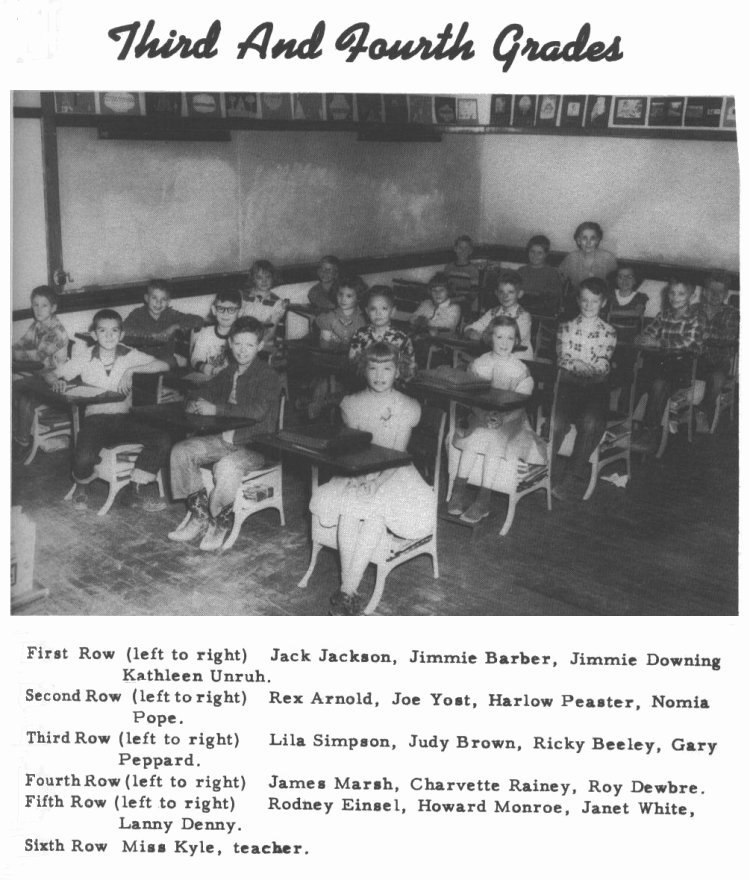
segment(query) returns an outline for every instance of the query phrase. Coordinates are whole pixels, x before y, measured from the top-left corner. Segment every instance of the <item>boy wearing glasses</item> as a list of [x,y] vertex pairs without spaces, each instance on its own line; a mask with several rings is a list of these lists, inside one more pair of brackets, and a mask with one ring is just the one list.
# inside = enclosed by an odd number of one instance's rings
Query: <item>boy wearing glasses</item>
[[236,291],[217,294],[210,310],[216,322],[204,328],[194,335],[191,348],[190,358],[191,368],[209,377],[213,376],[228,365],[228,340],[231,329],[239,314],[242,303],[241,293]]

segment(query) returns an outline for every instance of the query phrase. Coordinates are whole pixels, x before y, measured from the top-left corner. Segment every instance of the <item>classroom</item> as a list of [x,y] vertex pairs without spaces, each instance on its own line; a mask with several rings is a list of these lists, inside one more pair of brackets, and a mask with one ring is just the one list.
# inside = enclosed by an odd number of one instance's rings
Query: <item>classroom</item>
[[[421,370],[429,357],[452,383],[476,352],[430,333],[412,317],[442,283],[461,308],[460,328],[476,320],[528,262],[529,239],[546,236],[547,269],[580,255],[581,224],[603,231],[594,245],[632,272],[644,302],[637,327],[646,334],[680,287],[691,310],[718,278],[731,308],[739,309],[739,170],[733,98],[505,95],[404,95],[86,92],[14,92],[12,163],[12,325],[15,344],[37,318],[35,288],[50,288],[72,360],[103,355],[89,337],[95,315],[126,320],[154,293],[148,281],[161,278],[167,307],[201,319],[191,329],[222,321],[218,310],[247,286],[250,266],[268,260],[274,291],[244,297],[240,322],[258,317],[266,331],[247,324],[229,339],[227,407],[237,407],[242,377],[241,340],[254,339],[251,366],[276,396],[263,447],[239,444],[240,423],[217,435],[250,451],[260,481],[239,491],[222,540],[212,553],[174,535],[199,517],[189,499],[203,491],[199,484],[174,495],[176,450],[201,438],[195,431],[170,436],[158,474],[165,501],[160,510],[123,505],[102,478],[87,484],[88,506],[71,503],[84,480],[70,477],[76,437],[87,425],[84,396],[60,413],[13,362],[15,386],[38,406],[33,428],[42,438],[32,460],[14,454],[12,481],[14,556],[27,581],[14,596],[13,613],[43,615],[327,615],[356,564],[344,567],[340,542],[355,538],[326,520],[315,498],[332,504],[336,479],[368,480],[331,458],[297,454],[318,392],[330,403],[322,421],[338,418],[343,386],[320,353],[309,292],[322,283],[320,258],[335,254],[337,275],[379,290],[396,328],[414,339]],[[554,465],[496,477],[508,491],[492,491],[477,523],[447,513],[449,490],[462,479],[456,441],[463,402],[489,412],[474,390],[451,394],[402,374],[395,379],[405,419],[415,409],[410,457],[382,465],[365,491],[424,499],[430,532],[400,535],[391,528],[372,538],[380,564],[365,567],[356,611],[385,615],[733,615],[738,606],[738,341],[705,430],[699,427],[702,354],[679,360],[693,370],[683,395],[673,385],[651,449],[631,442],[649,404],[632,390],[626,435],[605,434],[630,456],[593,477],[587,500],[549,492],[566,456],[549,453],[560,325],[573,320],[586,294],[570,284],[562,295],[572,312],[550,316],[531,308],[533,396],[515,408]],[[133,417],[164,427],[166,407],[188,408],[200,420],[220,411],[189,407],[199,391],[184,391],[188,349],[171,352],[179,369],[133,378]],[[138,450],[110,455],[121,490],[144,465]],[[283,426],[293,440],[278,444],[278,388],[283,388]],[[362,352],[367,382],[386,363]],[[358,541],[369,541],[367,516],[355,514]],[[100,475],[106,455],[119,441],[103,444],[93,472]],[[593,299],[615,302],[612,278]],[[466,260],[458,252],[461,235],[471,248]],[[370,316],[366,291],[357,300]],[[212,525],[225,513],[208,509]]]

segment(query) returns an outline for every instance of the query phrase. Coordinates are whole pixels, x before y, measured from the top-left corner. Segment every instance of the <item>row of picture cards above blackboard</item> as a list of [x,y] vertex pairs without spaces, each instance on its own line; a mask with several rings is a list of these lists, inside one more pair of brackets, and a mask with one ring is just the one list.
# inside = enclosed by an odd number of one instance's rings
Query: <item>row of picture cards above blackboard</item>
[[523,128],[613,129],[632,126],[644,126],[662,128],[736,128],[735,101],[733,97],[710,96],[702,97],[650,97],[646,96],[626,97],[603,95],[492,95],[489,124],[493,126]]
[[509,95],[475,96],[321,93],[145,92],[112,91],[108,92],[55,92],[56,113],[76,114],[186,118],[207,118],[443,125],[489,125],[499,127],[528,128],[610,129],[634,126],[666,128],[736,128],[735,103],[733,97],[620,97],[605,95]]

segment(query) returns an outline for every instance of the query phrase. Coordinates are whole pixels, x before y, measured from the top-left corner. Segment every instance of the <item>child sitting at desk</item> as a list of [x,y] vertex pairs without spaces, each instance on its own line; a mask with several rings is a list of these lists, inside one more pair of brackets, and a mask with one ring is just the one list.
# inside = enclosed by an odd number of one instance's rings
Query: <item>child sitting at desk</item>
[[520,338],[519,352],[526,356],[532,356],[531,337],[531,316],[518,302],[523,293],[522,281],[519,273],[511,270],[503,270],[499,275],[496,291],[496,295],[499,305],[488,311],[475,322],[466,327],[464,334],[468,339],[481,340],[495,318],[500,317],[509,317],[514,319],[518,327]]
[[461,306],[451,300],[452,284],[447,274],[443,272],[439,272],[432,277],[428,283],[430,298],[422,301],[410,318],[410,323],[417,331],[435,331],[439,330],[454,331],[459,325],[461,318]]
[[88,405],[78,436],[73,457],[73,477],[77,485],[72,500],[76,510],[85,510],[87,506],[87,485],[93,478],[94,468],[102,448],[113,444],[138,443],[144,447],[137,459],[128,485],[120,492],[118,499],[122,505],[138,504],[147,511],[163,510],[167,503],[154,494],[156,475],[165,462],[169,452],[170,440],[160,431],[132,420],[129,415],[133,373],[165,373],[169,368],[168,364],[147,354],[121,344],[123,333],[123,322],[118,312],[104,308],[95,314],[92,322],[94,346],[79,349],[70,360],[56,368],[53,389],[60,392],[65,390],[67,382],[79,378],[86,384],[124,395],[124,400]]
[[481,271],[480,266],[471,262],[471,257],[473,253],[473,243],[471,237],[467,235],[460,235],[455,240],[453,249],[456,256],[456,260],[447,264],[444,269],[445,274],[454,281],[455,290],[478,286]]
[[[200,550],[220,550],[230,528],[234,498],[244,476],[264,464],[263,455],[246,447],[252,436],[276,431],[281,384],[278,374],[262,360],[257,357],[264,337],[264,327],[257,319],[241,317],[233,325],[228,336],[233,363],[196,390],[186,403],[186,411],[207,416],[231,416],[247,418],[251,425],[217,435],[194,437],[178,443],[172,448],[170,462],[172,493],[174,499],[185,499],[191,516],[186,522],[168,535],[171,541],[186,542],[201,537]],[[214,486],[209,498],[202,480],[201,467],[213,466]]]
[[704,398],[696,411],[696,429],[698,433],[708,433],[713,418],[717,399],[728,377],[739,338],[739,311],[725,302],[729,289],[729,281],[727,273],[720,271],[713,271],[704,281],[699,306],[703,327],[704,350],[698,362],[698,376],[706,382]]
[[275,338],[278,327],[284,316],[289,305],[289,299],[281,299],[271,290],[275,285],[276,272],[273,264],[266,260],[256,260],[252,265],[249,271],[249,286],[241,291],[243,300],[240,317],[253,317],[265,326],[266,330],[262,341],[264,350],[270,348]]
[[519,267],[518,272],[521,278],[523,290],[523,304],[526,309],[537,314],[552,316],[556,315],[560,308],[563,289],[563,279],[557,268],[547,264],[551,244],[549,238],[543,235],[535,235],[527,243],[528,264]]
[[[703,337],[703,324],[698,305],[691,303],[695,285],[690,281],[674,277],[666,287],[662,297],[665,304],[662,310],[635,340],[636,345],[655,353],[645,356],[639,376],[639,390],[648,389],[648,402],[641,431],[634,435],[631,441],[631,449],[647,453],[654,452],[658,444],[657,433],[670,395],[680,387],[689,385],[691,376],[691,356],[700,350]],[[672,352],[671,356],[659,357],[658,350]],[[689,357],[674,357],[675,353],[683,353]]]
[[[44,370],[52,370],[67,359],[68,338],[66,330],[56,316],[58,301],[57,293],[44,284],[33,289],[30,298],[34,319],[22,336],[12,347],[13,360],[41,364]],[[28,455],[31,444],[31,432],[37,403],[32,394],[14,388],[13,397],[13,460],[22,460]]]
[[609,322],[625,329],[630,326],[640,328],[640,324],[648,304],[648,296],[637,289],[641,282],[632,266],[620,264],[615,276],[615,288],[607,309],[607,315]]
[[337,257],[328,255],[321,258],[317,269],[318,281],[308,292],[308,299],[312,307],[320,312],[335,310],[337,303],[336,296],[341,265]]
[[[310,503],[310,511],[327,527],[337,527],[341,569],[340,591],[332,595],[333,615],[357,615],[362,607],[357,590],[374,551],[387,529],[400,537],[415,540],[427,536],[433,524],[434,501],[432,491],[412,465],[353,478],[334,477],[315,491]],[[363,355],[367,389],[343,399],[341,409],[344,424],[349,427],[370,432],[376,445],[403,451],[407,448],[412,430],[421,421],[420,403],[393,389],[398,373],[399,353],[389,343],[379,342],[367,348]]]
[[208,377],[213,376],[228,365],[228,341],[230,331],[239,314],[242,303],[242,295],[234,290],[217,294],[211,307],[211,311],[216,323],[203,328],[193,336],[190,354],[190,361],[192,369]]
[[576,427],[575,445],[568,466],[555,463],[552,473],[557,475],[552,493],[558,500],[573,501],[582,499],[589,476],[589,459],[604,433],[609,403],[609,377],[611,360],[617,340],[616,330],[599,317],[608,293],[607,283],[599,278],[591,277],[581,284],[578,296],[579,316],[559,326],[557,339],[558,385],[554,422],[552,426],[553,456],[557,454],[571,425]]
[[[524,408],[505,413],[476,409],[472,413],[467,430],[457,431],[452,445],[461,450],[458,472],[447,510],[450,515],[460,516],[463,521],[472,524],[477,523],[489,515],[491,492],[504,461],[510,461],[514,472],[521,460],[531,464],[543,464],[547,458],[542,441],[531,429]],[[527,366],[513,353],[520,341],[517,322],[512,318],[501,316],[493,319],[490,326],[492,351],[473,361],[468,370],[479,378],[490,380],[492,388],[531,395],[534,383]],[[479,455],[483,456],[481,487],[475,500],[471,503],[468,479]]]
[[175,353],[176,334],[180,331],[190,331],[203,327],[203,319],[199,316],[180,312],[170,306],[171,288],[167,281],[152,278],[148,283],[143,305],[133,310],[125,319],[123,326],[123,332],[128,344],[137,348],[139,345],[148,346],[155,357],[172,367],[176,366]]
[[[359,300],[366,287],[361,278],[354,276],[341,279],[337,291],[337,307],[334,311],[326,310],[315,317],[315,325],[319,333],[319,340],[321,348],[334,350],[348,347],[354,334],[365,327],[366,323],[359,306]],[[310,387],[311,399],[308,405],[308,416],[312,421],[321,414],[329,390],[335,394],[335,388],[328,388],[334,381],[332,377],[316,376]]]
[[385,285],[376,285],[370,289],[366,306],[366,311],[369,322],[366,327],[356,332],[352,337],[349,350],[350,363],[360,371],[364,371],[364,353],[374,342],[386,342],[398,352],[398,380],[407,381],[413,378],[416,372],[416,361],[412,342],[407,334],[391,326],[395,306],[392,291]]

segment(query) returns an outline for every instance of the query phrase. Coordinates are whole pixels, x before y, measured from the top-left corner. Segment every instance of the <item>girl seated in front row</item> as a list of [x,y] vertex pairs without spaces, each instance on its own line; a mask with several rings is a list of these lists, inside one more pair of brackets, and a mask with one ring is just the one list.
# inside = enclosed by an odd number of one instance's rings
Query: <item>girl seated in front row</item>
[[[546,460],[544,444],[531,428],[524,408],[504,413],[474,409],[467,430],[457,432],[452,445],[461,450],[458,474],[448,506],[448,513],[472,524],[480,521],[489,515],[492,488],[505,461],[510,461],[513,474],[517,471],[519,459],[530,464],[543,464]],[[534,383],[526,365],[514,353],[520,342],[519,327],[513,318],[501,316],[494,319],[491,324],[492,351],[476,359],[469,367],[470,371],[481,378],[490,380],[493,388],[531,395]],[[481,487],[475,500],[471,503],[468,480],[479,455],[483,456]]]
[[[323,526],[337,528],[341,568],[341,590],[332,596],[333,615],[358,615],[362,605],[357,590],[374,551],[387,529],[402,538],[417,540],[428,535],[434,524],[433,492],[413,465],[352,478],[334,477],[314,492],[309,508]],[[363,355],[367,388],[359,393],[345,397],[341,404],[342,419],[348,427],[371,432],[374,444],[402,451],[406,450],[413,429],[421,419],[421,408],[418,402],[393,389],[398,373],[399,353],[389,343],[379,342],[368,347]]]

